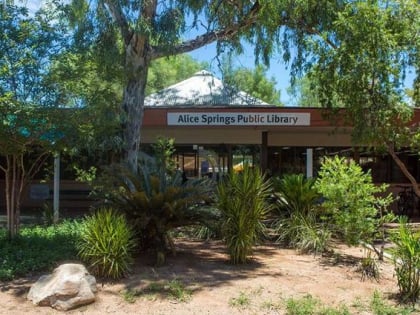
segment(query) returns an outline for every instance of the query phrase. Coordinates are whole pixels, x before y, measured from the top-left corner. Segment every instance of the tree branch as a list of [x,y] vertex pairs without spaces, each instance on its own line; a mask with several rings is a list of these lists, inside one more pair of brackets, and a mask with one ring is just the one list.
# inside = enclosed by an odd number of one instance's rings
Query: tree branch
[[124,16],[118,1],[106,0],[104,2],[108,8],[108,10],[115,21],[119,27],[122,36],[124,40],[124,42],[127,46],[129,44],[132,37],[133,33],[130,29],[126,17]]
[[387,150],[389,154],[390,154],[394,161],[399,167],[402,172],[410,182],[412,184],[413,190],[417,197],[420,197],[420,190],[418,186],[418,184],[416,180],[408,170],[405,164],[401,160],[398,156],[395,151],[394,145],[388,142],[387,146]]
[[241,30],[250,26],[256,22],[257,16],[258,11],[259,13],[260,6],[258,1],[256,1],[245,18],[240,21],[239,23],[233,24],[225,28],[215,31],[210,31],[198,36],[195,38],[184,42],[176,46],[170,51],[160,49],[160,47],[152,47],[151,55],[151,59],[155,59],[175,54],[180,54],[190,52],[194,50],[202,47],[206,45],[219,40],[223,40],[231,38],[235,35]]

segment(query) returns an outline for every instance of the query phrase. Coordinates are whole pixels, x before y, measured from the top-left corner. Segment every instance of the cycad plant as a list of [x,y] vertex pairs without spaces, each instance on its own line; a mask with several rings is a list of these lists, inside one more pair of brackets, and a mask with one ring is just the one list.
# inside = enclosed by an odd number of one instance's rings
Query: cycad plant
[[127,274],[133,261],[133,254],[136,244],[134,237],[134,233],[127,223],[124,214],[109,208],[104,209],[99,209],[92,215],[85,218],[82,224],[81,234],[76,244],[80,258],[88,264],[88,268],[97,276],[113,278],[119,278]]
[[280,210],[286,211],[290,214],[298,212],[303,214],[307,214],[313,210],[315,204],[319,201],[321,196],[315,188],[314,189],[315,180],[311,178],[307,178],[302,174],[287,174],[280,178],[276,177],[272,178],[273,184],[273,188],[277,196]]
[[121,165],[115,165],[107,169],[101,180],[100,190],[107,201],[115,207],[124,211],[130,223],[134,225],[140,244],[141,249],[150,249],[157,252],[156,265],[164,264],[167,248],[172,247],[172,242],[169,231],[178,227],[205,223],[219,216],[212,211],[207,211],[208,208],[204,207],[205,203],[212,198],[212,181],[203,179],[191,179],[184,183],[180,172],[168,172],[160,165],[155,163],[152,158],[139,164],[138,172],[133,173],[129,168]]
[[150,249],[156,252],[156,265],[164,264],[167,250],[173,248],[170,231],[175,228],[192,225],[213,225],[220,217],[214,208],[206,206],[213,198],[215,186],[214,182],[208,179],[190,179],[185,182],[182,177],[182,173],[175,169],[171,161],[174,150],[172,140],[160,138],[154,146],[154,157],[142,153],[138,169],[134,172],[124,165],[119,164],[107,167],[96,187],[100,197],[115,207],[124,211],[128,219],[135,229],[139,242],[139,248],[145,250]]
[[233,172],[219,184],[217,189],[218,207],[222,215],[222,234],[226,243],[232,264],[246,263],[248,258],[252,253],[253,247],[260,239],[264,232],[264,226],[263,221],[270,210],[270,205],[267,201],[271,191],[270,187],[270,183],[263,175],[259,169],[255,169],[245,166],[243,172],[239,173]]
[[273,188],[277,198],[277,204],[278,216],[275,220],[273,225],[278,237],[278,241],[305,252],[312,252],[319,253],[324,251],[328,248],[328,244],[331,237],[331,233],[321,219],[318,205],[321,196],[314,186],[315,180],[311,178],[305,178],[303,174],[288,174],[280,178],[273,178]]

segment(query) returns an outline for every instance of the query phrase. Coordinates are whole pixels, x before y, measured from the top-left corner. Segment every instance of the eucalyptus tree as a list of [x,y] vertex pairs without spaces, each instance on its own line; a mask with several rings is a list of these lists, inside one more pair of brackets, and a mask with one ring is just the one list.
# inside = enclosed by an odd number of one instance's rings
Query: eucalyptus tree
[[[121,107],[123,114],[123,127],[125,158],[133,171],[137,168],[138,152],[141,139],[141,125],[149,68],[152,61],[160,58],[187,53],[211,43],[217,43],[218,54],[229,48],[237,53],[242,52],[244,43],[249,43],[254,46],[256,59],[268,64],[270,56],[277,52],[277,47],[283,46],[285,60],[292,60],[288,41],[293,37],[299,44],[305,32],[311,32],[316,29],[322,29],[331,25],[331,20],[344,5],[343,1],[319,1],[315,2],[299,1],[258,0],[254,1],[235,0],[229,1],[204,1],[180,0],[176,1],[154,0],[100,0],[91,2],[82,0],[73,0],[69,9],[68,15],[75,29],[77,42],[83,47],[91,43],[104,41],[111,47],[117,47],[120,53],[113,57],[113,62],[121,62],[118,56],[123,58],[124,68],[124,89]],[[290,27],[290,31],[282,35],[281,25]],[[302,18],[304,23],[300,25]]]
[[60,119],[61,115],[54,108],[60,101],[60,95],[57,91],[53,82],[47,80],[48,69],[51,59],[64,47],[59,43],[63,38],[59,22],[59,17],[51,11],[40,11],[30,17],[26,8],[18,7],[7,3],[0,6],[0,70],[0,153],[4,158],[4,162],[0,165],[0,169],[5,175],[5,194],[7,213],[7,226],[9,237],[12,238],[19,231],[20,203],[22,193],[29,180],[38,172],[53,148],[53,142],[56,146],[60,141],[60,134],[65,131],[60,124],[66,120]]
[[323,107],[332,108],[338,103],[346,108],[346,119],[353,127],[353,137],[356,143],[385,149],[391,156],[412,184],[419,197],[420,191],[415,178],[409,171],[396,152],[402,147],[411,147],[418,151],[420,135],[418,127],[410,124],[413,113],[413,104],[419,106],[419,84],[414,84],[413,102],[408,99],[404,89],[404,81],[409,70],[417,74],[416,83],[420,72],[420,5],[418,1],[406,0],[395,1],[357,1],[346,5],[333,22],[331,30],[321,30],[317,37],[305,35],[305,44],[308,52],[315,56],[305,64],[310,69],[309,76],[316,78],[319,102]]

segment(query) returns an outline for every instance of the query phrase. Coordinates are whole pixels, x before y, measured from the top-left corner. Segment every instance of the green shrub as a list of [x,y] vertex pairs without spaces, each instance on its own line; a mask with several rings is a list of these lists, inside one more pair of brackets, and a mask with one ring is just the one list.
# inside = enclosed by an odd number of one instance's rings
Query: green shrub
[[278,197],[279,217],[274,222],[273,226],[278,237],[277,241],[285,243],[304,252],[312,252],[319,253],[323,252],[327,249],[331,235],[327,225],[322,222],[320,218],[318,201],[319,202],[321,196],[314,187],[315,179],[307,179],[301,174],[286,175],[280,179],[274,179],[274,188],[275,192]]
[[287,174],[281,178],[273,177],[273,189],[278,197],[279,209],[288,212],[288,214],[296,213],[298,212],[304,214],[311,212],[321,196],[318,191],[314,188],[315,180],[311,178],[305,178],[303,174]]
[[259,169],[253,169],[246,166],[242,173],[233,173],[229,174],[228,178],[221,182],[218,186],[217,194],[218,198],[218,207],[222,214],[222,234],[227,246],[231,261],[235,264],[240,263],[245,263],[248,257],[252,252],[253,247],[264,233],[264,226],[263,221],[271,207],[267,202],[270,191],[270,182],[264,178]]
[[209,180],[191,179],[183,183],[181,174],[177,173],[170,175],[159,169],[142,165],[136,174],[124,167],[117,165],[107,170],[108,180],[103,178],[106,182],[103,189],[106,194],[106,198],[112,206],[123,211],[128,219],[132,223],[137,234],[136,236],[139,241],[139,248],[146,250],[150,249],[156,252],[156,264],[161,266],[165,261],[166,253],[173,243],[169,232],[176,228],[197,224],[203,224],[208,220],[221,217],[212,210],[203,206],[212,194],[212,187]]
[[278,236],[277,242],[287,243],[286,244],[303,252],[311,252],[316,254],[325,252],[329,248],[329,244],[331,237],[331,233],[326,224],[320,222],[316,214],[310,212],[306,213],[294,212],[288,217],[281,219],[276,223],[275,228],[276,233]]
[[348,161],[343,158],[337,157],[331,158],[326,158],[322,164],[318,179],[316,180],[315,187],[322,194],[325,199],[322,206],[325,211],[325,216],[328,220],[337,236],[346,242],[350,246],[357,245],[360,241],[371,242],[378,234],[383,223],[392,220],[393,216],[390,213],[382,217],[379,214],[379,209],[386,209],[392,200],[391,195],[385,198],[376,196],[381,193],[386,189],[386,185],[377,186],[373,183],[370,173],[364,173],[361,167],[353,161]]
[[133,261],[132,255],[136,244],[133,238],[133,232],[127,223],[123,214],[119,214],[113,209],[108,208],[106,209],[100,209],[92,215],[85,218],[80,238],[77,244],[78,253],[81,259],[87,263],[93,274],[100,276],[114,278],[119,278],[127,274]]
[[27,227],[22,228],[19,236],[10,241],[7,239],[5,230],[0,230],[0,281],[11,280],[17,277],[35,273],[49,271],[55,267],[60,261],[73,260],[77,258],[77,252],[75,244],[79,236],[80,224],[78,221],[63,221],[62,223],[47,227],[43,226]]
[[165,262],[166,254],[173,244],[170,233],[173,229],[193,225],[207,225],[212,226],[220,219],[219,211],[207,206],[214,194],[214,182],[207,179],[190,179],[186,182],[183,181],[181,172],[167,169],[168,165],[167,160],[168,146],[161,144],[157,147],[161,147],[157,159],[152,158],[143,153],[137,172],[134,172],[124,165],[114,165],[107,168],[96,184],[95,191],[100,199],[106,200],[108,204],[124,212],[127,218],[132,224],[139,242],[139,248],[146,250],[153,250],[156,254],[156,264],[160,265]]
[[414,304],[418,299],[420,294],[420,233],[412,230],[408,224],[406,216],[399,219],[399,227],[398,231],[391,234],[391,239],[396,246],[392,250],[396,274],[401,298],[403,302],[410,302]]

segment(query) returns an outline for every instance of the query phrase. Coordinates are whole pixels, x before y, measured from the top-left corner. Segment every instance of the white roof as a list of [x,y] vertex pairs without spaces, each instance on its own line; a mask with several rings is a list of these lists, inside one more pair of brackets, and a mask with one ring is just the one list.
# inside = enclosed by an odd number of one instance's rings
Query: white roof
[[244,92],[240,91],[228,86],[224,85],[223,82],[208,71],[203,70],[196,73],[191,77],[187,79],[146,97],[145,100],[145,106],[151,107],[160,106],[189,106],[193,107],[200,106],[252,106],[259,105],[266,106],[270,105]]

